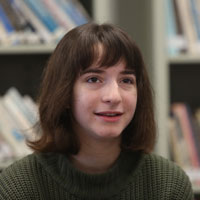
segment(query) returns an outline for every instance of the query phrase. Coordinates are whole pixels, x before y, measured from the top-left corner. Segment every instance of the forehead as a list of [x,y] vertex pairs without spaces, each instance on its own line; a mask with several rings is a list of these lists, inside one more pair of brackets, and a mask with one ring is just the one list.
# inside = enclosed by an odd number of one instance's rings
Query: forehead
[[96,73],[101,74],[106,73],[117,74],[115,73],[120,74],[128,74],[135,75],[135,70],[127,68],[125,62],[122,60],[120,60],[120,61],[112,66],[100,66],[96,64],[92,65],[84,70],[79,74],[81,75],[89,73]]
[[[88,69],[95,68],[100,68],[104,69],[109,68],[116,65],[120,62],[122,62],[124,66],[124,68],[131,70],[136,70],[135,62],[132,61],[134,60],[133,57],[134,57],[130,52],[130,55],[125,53],[124,54],[124,50],[118,49],[113,47],[112,45],[108,47],[103,44],[99,42],[86,49],[86,53],[82,53],[80,59],[78,59],[78,65],[79,70],[77,71],[77,75],[79,75],[83,73]],[[130,58],[131,56],[131,60]]]

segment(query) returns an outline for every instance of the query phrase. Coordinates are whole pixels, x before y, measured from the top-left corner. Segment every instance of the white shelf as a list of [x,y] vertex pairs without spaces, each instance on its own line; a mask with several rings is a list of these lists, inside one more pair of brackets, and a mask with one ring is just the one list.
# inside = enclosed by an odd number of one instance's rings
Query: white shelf
[[168,58],[168,62],[171,64],[180,64],[187,63],[185,64],[192,63],[190,64],[200,63],[200,55],[196,54],[179,54],[181,55],[172,56]]
[[50,53],[55,49],[56,45],[52,44],[48,45],[44,45],[40,44],[42,45],[22,45],[10,46],[6,46],[0,45],[0,55],[7,54],[25,54],[34,53],[38,54],[45,53]]

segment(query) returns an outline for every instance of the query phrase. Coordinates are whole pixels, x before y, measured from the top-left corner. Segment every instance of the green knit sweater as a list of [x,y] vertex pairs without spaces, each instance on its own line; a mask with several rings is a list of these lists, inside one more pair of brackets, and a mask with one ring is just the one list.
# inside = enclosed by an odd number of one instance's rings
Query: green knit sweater
[[190,182],[185,173],[177,166],[171,162],[159,156],[152,154],[126,153],[121,153],[113,167],[105,173],[101,174],[86,174],[74,168],[65,155],[52,153],[44,154],[36,154],[34,153],[11,165],[0,174],[0,200],[75,200],[88,199],[97,200],[99,199],[104,200],[108,199],[117,200],[189,200],[193,199],[193,195]]

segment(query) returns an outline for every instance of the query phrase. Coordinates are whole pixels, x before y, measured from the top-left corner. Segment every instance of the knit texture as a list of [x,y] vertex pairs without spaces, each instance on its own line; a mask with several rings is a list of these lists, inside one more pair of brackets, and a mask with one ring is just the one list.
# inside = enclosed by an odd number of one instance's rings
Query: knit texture
[[0,175],[0,200],[84,200],[99,200],[97,199],[106,200],[106,199],[113,200],[189,200],[193,199],[193,193],[191,188],[191,184],[187,176],[182,169],[173,163],[157,155],[153,154],[127,153],[121,153],[121,154],[113,166],[108,172],[101,174],[87,174],[75,169],[67,158],[67,157],[61,154],[50,153],[44,154],[32,154],[13,164],[3,171]]

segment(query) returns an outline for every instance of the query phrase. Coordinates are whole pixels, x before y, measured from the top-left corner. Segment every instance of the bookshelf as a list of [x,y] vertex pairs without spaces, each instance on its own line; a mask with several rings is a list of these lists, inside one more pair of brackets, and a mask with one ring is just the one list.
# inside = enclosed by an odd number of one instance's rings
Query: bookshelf
[[[169,129],[168,122],[171,103],[179,101],[188,102],[193,111],[200,106],[200,95],[199,91],[200,79],[200,57],[196,54],[182,54],[174,56],[169,56],[167,48],[167,44],[165,18],[166,0],[154,0],[150,1],[142,0],[126,1],[126,5],[121,1],[116,1],[116,5],[112,5],[114,1],[107,2],[106,1],[94,1],[94,16],[99,22],[108,21],[118,24],[130,33],[142,50],[148,69],[150,77],[155,93],[155,103],[156,117],[158,132],[158,139],[157,146],[155,150],[157,153],[165,157],[170,158],[169,135]],[[196,185],[193,185],[194,192],[196,197],[199,197],[200,191],[200,187]],[[100,7],[108,12],[107,15],[100,12]],[[196,176],[200,176],[198,170]]]
[[[195,26],[192,22],[192,17],[194,10],[194,6],[191,10],[192,4],[196,1],[185,1],[185,3],[178,1],[174,1],[174,2],[184,3],[187,7],[187,12],[190,12],[190,16],[185,14],[186,18],[182,18],[182,25],[185,29],[184,36],[188,42],[188,48],[187,52],[176,54],[178,55],[170,55],[166,54],[167,65],[168,71],[168,81],[167,83],[169,88],[168,92],[169,96],[169,106],[177,102],[182,102],[187,105],[188,105],[194,118],[195,111],[200,107],[200,95],[199,91],[200,79],[199,80],[200,74],[200,59],[198,55],[198,48],[194,49],[194,47],[197,47],[198,40],[197,40],[191,36],[195,35],[192,31],[192,29],[190,33],[186,33],[190,30],[189,26],[193,26],[193,32]],[[186,173],[190,174],[190,177],[197,178],[199,183],[200,172],[199,167],[192,169],[190,166],[189,169],[185,169]],[[198,184],[193,183],[193,187],[196,199],[199,199],[200,195],[200,186],[198,182]],[[195,127],[193,123],[192,129],[193,127],[192,137],[195,137]],[[200,134],[199,130],[197,130],[197,134]],[[193,139],[198,141],[197,137]],[[198,153],[198,148],[194,147],[196,148]],[[185,25],[183,25],[185,21]],[[166,38],[167,41],[167,35]],[[173,46],[176,47],[176,45]],[[192,120],[194,119],[189,119]]]
[[[166,45],[165,9],[165,0],[153,0],[149,1],[145,0],[126,0],[126,3],[119,0],[81,0],[82,3],[92,17],[97,22],[110,22],[118,25],[125,29],[134,39],[142,50],[155,94],[155,105],[158,134],[158,141],[155,151],[162,156],[169,158],[169,135],[168,120],[170,105],[173,101],[179,100],[184,100],[183,94],[195,101],[190,103],[196,108],[200,99],[200,94],[198,94],[198,86],[200,82],[197,75],[200,74],[200,58],[194,55],[174,56],[172,57],[168,56]],[[54,45],[36,45],[28,46],[25,45],[16,47],[0,46],[0,65],[2,66],[0,70],[0,94],[2,94],[12,85],[16,86],[23,94],[29,94],[33,97],[37,95],[37,90],[43,68],[48,58],[55,47]],[[182,89],[183,93],[180,93],[179,83],[181,87],[183,82],[187,85]],[[190,89],[188,83],[193,79],[196,74],[197,78],[194,79],[195,83],[190,85]],[[183,78],[185,73],[187,74],[188,82]],[[196,193],[200,192],[200,188],[195,188]],[[187,96],[187,92],[191,92],[191,95]],[[182,72],[183,76],[179,76]]]

